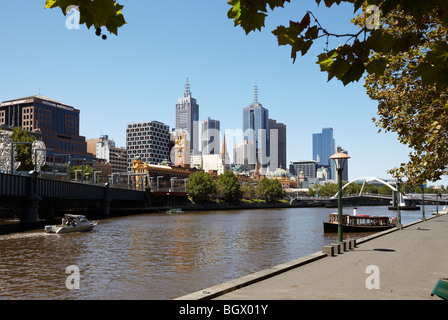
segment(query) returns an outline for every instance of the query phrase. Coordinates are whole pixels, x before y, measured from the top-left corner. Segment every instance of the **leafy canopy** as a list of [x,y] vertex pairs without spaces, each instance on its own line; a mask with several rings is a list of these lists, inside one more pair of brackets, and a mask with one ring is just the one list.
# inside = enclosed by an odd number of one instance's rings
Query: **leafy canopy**
[[186,190],[189,195],[193,201],[193,202],[198,203],[202,203],[210,201],[216,193],[216,186],[210,174],[202,172],[197,172],[190,175],[187,180],[186,186]]
[[[446,28],[448,23],[448,0],[438,0],[413,1],[405,0],[314,0],[319,6],[322,2],[328,8],[343,3],[352,5],[355,13],[360,9],[370,12],[369,21],[362,25],[358,33],[335,34],[325,29],[311,11],[307,11],[302,18],[296,21],[290,21],[288,26],[279,26],[271,32],[277,37],[278,45],[287,45],[291,47],[291,58],[295,61],[298,53],[305,55],[318,38],[332,38],[347,38],[346,44],[319,54],[317,62],[323,71],[328,73],[328,79],[337,78],[345,85],[358,80],[362,77],[365,71],[369,74],[382,75],[386,68],[387,61],[384,57],[371,55],[372,53],[383,54],[394,54],[407,51],[411,47],[418,45],[425,41],[424,35],[415,30],[408,33],[401,38],[392,37],[389,33],[384,31],[382,24],[377,25],[370,23],[374,15],[368,5],[377,6],[380,16],[385,16],[398,9],[418,24],[424,24],[428,15],[435,11],[442,25]],[[228,2],[231,8],[228,12],[228,17],[234,20],[235,26],[241,26],[247,34],[265,27],[265,20],[268,15],[268,8],[272,10],[281,7],[292,0],[229,0]],[[424,59],[419,62],[419,73],[425,84],[441,84],[445,87],[448,83],[448,48],[445,42],[438,42],[429,47]]]
[[268,179],[266,177],[259,181],[256,193],[259,198],[264,200],[267,201],[274,201],[282,199],[285,195],[286,194],[284,190],[282,189],[282,185],[278,179]]
[[217,193],[222,195],[225,200],[229,202],[239,202],[243,197],[244,192],[238,179],[232,171],[227,170],[222,174],[219,177],[217,181]]
[[[448,87],[428,83],[428,79],[438,83],[443,83],[442,74],[424,66],[427,60],[439,60],[439,64],[446,63],[448,57],[442,53],[447,50],[448,30],[439,19],[439,15],[435,9],[423,22],[415,21],[400,10],[392,12],[384,18],[384,31],[394,38],[403,38],[410,34],[420,34],[424,41],[406,51],[397,53],[389,53],[381,57],[388,61],[386,70],[380,75],[370,75],[366,77],[365,87],[370,98],[378,102],[378,118],[373,119],[380,130],[395,132],[400,142],[410,147],[409,162],[401,164],[400,168],[394,168],[388,172],[398,177],[405,177],[414,184],[424,184],[425,180],[436,181],[440,179],[441,175],[447,174],[448,158],[447,148],[448,144]],[[365,17],[360,17],[355,23],[362,24]],[[426,78],[421,76],[422,72],[426,73]]]
[[119,28],[126,24],[126,22],[122,13],[124,6],[119,4],[114,0],[46,0],[45,8],[54,8],[59,7],[65,16],[68,12],[67,7],[76,6],[80,13],[80,24],[85,24],[88,29],[93,26],[96,29],[104,26],[111,33],[117,35]]

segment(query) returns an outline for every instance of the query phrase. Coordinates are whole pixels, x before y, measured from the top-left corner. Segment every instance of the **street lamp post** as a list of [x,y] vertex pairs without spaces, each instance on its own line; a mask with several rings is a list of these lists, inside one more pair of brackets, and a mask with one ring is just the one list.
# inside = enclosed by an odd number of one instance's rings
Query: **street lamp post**
[[342,217],[342,171],[345,165],[346,161],[350,158],[347,154],[343,153],[335,153],[329,158],[334,160],[336,169],[337,170],[338,190],[338,242],[341,243],[343,242],[343,238]]
[[422,220],[424,221],[426,220],[425,213],[425,207],[424,192],[424,184],[421,185],[422,193]]
[[397,174],[395,176],[397,180],[397,193],[396,191],[397,199],[397,226],[400,230],[402,229],[401,220],[401,211],[400,207],[401,203],[401,190],[400,192],[401,186],[401,175]]

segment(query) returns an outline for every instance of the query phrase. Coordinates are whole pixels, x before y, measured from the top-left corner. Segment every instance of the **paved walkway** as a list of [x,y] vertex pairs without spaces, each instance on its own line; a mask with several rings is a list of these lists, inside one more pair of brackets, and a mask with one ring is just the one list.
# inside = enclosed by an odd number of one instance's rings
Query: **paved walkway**
[[[441,298],[429,295],[438,279],[448,277],[448,215],[443,215],[436,217],[434,216],[425,221],[408,225],[401,230],[386,233],[373,239],[366,238],[353,249],[332,257],[318,253],[305,257],[305,259],[313,258],[317,260],[257,281],[256,277],[264,278],[266,273],[272,272],[273,268],[188,295],[178,299],[207,299],[211,298],[230,300],[303,300],[352,299],[375,300],[437,300]],[[375,285],[380,287],[368,289],[366,283],[371,286]],[[276,268],[289,267],[287,263]],[[232,288],[223,291],[223,287]],[[248,281],[254,283],[248,285]]]

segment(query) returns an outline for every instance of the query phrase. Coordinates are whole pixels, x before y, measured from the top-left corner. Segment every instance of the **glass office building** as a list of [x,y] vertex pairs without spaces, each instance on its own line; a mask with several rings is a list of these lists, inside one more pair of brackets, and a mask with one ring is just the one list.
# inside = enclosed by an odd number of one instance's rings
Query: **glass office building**
[[330,173],[330,178],[335,180],[335,170],[333,161],[330,160],[330,156],[332,156],[335,152],[335,141],[333,137],[333,128],[323,128],[321,133],[316,133],[312,135],[313,160],[316,161],[318,166],[324,166],[328,168]]

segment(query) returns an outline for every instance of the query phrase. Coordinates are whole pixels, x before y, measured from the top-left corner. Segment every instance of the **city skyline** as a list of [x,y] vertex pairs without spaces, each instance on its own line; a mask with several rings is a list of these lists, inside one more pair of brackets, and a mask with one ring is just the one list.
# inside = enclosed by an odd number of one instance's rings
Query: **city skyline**
[[[80,135],[90,139],[106,134],[113,138],[118,146],[126,146],[126,123],[156,120],[174,127],[172,110],[187,76],[194,85],[194,95],[201,107],[200,122],[208,117],[221,121],[221,131],[241,127],[241,110],[251,102],[254,83],[260,88],[260,101],[269,108],[271,118],[287,125],[287,162],[312,159],[311,135],[326,127],[332,127],[337,141],[351,156],[349,178],[364,176],[391,178],[387,170],[408,161],[409,149],[398,142],[395,133],[380,133],[372,120],[377,111],[377,104],[369,99],[362,85],[364,80],[344,86],[336,80],[327,81],[327,74],[321,72],[316,62],[316,55],[325,45],[325,41],[293,64],[290,58],[290,49],[279,45],[270,31],[287,19],[293,20],[309,9],[330,29],[336,32],[356,28],[349,22],[353,15],[352,9],[344,5],[328,9],[323,6],[317,7],[313,1],[285,4],[285,9],[279,9],[266,20],[266,29],[246,35],[227,18],[228,6],[226,2],[213,2],[201,0],[194,4],[175,0],[156,4],[124,2],[127,25],[120,29],[118,37],[110,34],[105,42],[84,26],[77,30],[67,30],[64,17],[59,10],[44,10],[41,1],[30,1],[25,7],[16,2],[5,3],[4,10],[9,13],[0,23],[3,42],[2,60],[6,61],[0,85],[0,101],[39,94],[64,102],[81,110]],[[233,142],[227,140],[228,152],[232,154]],[[57,54],[49,55],[49,48],[55,48]]]

